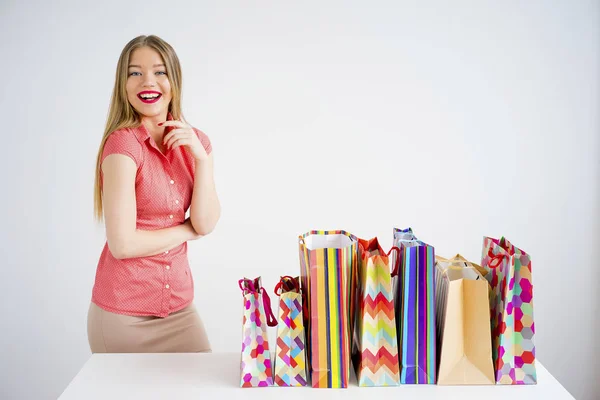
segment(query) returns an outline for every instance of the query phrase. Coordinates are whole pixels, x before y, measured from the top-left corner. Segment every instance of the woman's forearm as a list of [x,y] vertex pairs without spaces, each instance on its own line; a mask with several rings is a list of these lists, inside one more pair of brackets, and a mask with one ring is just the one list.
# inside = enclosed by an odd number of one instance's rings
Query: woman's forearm
[[111,252],[115,258],[122,259],[151,256],[163,253],[178,246],[187,241],[192,240],[198,237],[190,221],[186,222],[177,226],[156,230],[139,230],[137,229],[125,238],[119,241],[120,242],[114,249],[110,248]]
[[213,160],[211,154],[207,160],[200,161],[196,159],[194,185],[190,211],[190,220],[196,232],[200,235],[206,235],[212,231],[216,225],[220,217],[221,207],[216,191],[213,172]]

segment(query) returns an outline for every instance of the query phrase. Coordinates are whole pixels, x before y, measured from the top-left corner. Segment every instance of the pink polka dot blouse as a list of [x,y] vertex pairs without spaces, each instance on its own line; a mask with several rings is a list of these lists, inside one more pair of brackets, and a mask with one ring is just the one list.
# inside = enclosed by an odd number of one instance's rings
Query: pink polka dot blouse
[[[187,255],[187,242],[158,255],[125,259],[118,259],[112,256],[106,241],[99,259],[92,294],[92,301],[100,307],[108,311],[121,314],[140,316],[155,316],[164,317],[185,307],[193,301],[194,293],[194,285]],[[121,129],[110,134],[102,154],[102,162],[110,154],[122,154],[131,158],[137,166],[135,185],[137,212],[137,230],[157,230],[182,224],[191,202],[195,170],[195,160],[183,145],[162,154],[142,123],[141,127]],[[193,128],[209,155],[213,148],[207,135]],[[167,120],[172,120],[170,113]]]

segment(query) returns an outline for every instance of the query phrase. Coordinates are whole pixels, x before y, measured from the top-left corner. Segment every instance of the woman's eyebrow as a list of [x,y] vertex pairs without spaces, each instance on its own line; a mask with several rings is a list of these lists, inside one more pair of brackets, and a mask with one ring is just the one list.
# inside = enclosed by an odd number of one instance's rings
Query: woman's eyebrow
[[[159,67],[163,67],[166,65],[162,64],[154,64],[153,66],[154,68]],[[141,66],[137,65],[129,65],[128,68],[136,67],[137,68],[141,68]]]

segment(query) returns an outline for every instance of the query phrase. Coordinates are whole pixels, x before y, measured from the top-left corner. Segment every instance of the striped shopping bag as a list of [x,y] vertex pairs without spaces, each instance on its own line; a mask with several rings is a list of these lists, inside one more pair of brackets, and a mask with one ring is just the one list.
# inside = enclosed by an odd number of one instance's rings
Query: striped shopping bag
[[261,277],[252,280],[245,278],[239,280],[239,286],[243,295],[243,313],[242,346],[240,368],[241,376],[240,387],[261,387],[273,385],[273,379],[268,337],[267,326],[275,326],[277,322],[271,310],[270,300],[261,283]]
[[[377,238],[369,240],[359,239],[359,252],[357,288],[357,317],[355,325],[352,358],[358,381],[358,386],[395,386],[399,384],[399,369],[396,327],[390,261],[389,253],[385,253],[379,244]],[[400,249],[393,247],[390,251]]]
[[276,344],[275,371],[275,384],[278,386],[306,386],[307,381],[306,374],[305,343],[305,334],[302,307],[302,298],[299,277],[282,276],[275,289],[275,293],[279,298],[279,312]]
[[394,227],[394,246],[399,248],[397,268],[393,271],[394,279],[394,294],[396,323],[398,332],[398,346],[400,366],[400,384],[436,384],[436,362],[435,279],[435,253],[433,247],[417,239],[411,228],[401,230]]
[[357,264],[357,237],[339,229],[335,231],[311,231],[299,237],[299,251],[301,271],[301,286],[303,294],[304,318],[307,336],[308,363],[312,388],[347,388],[349,379],[351,340],[351,333],[353,328],[355,308],[355,272]]
[[482,255],[482,267],[489,271],[486,276],[492,289],[490,299],[491,324],[493,344],[492,351],[496,375],[496,384],[537,384],[537,377],[535,363],[535,349],[534,340],[535,328],[533,314],[533,299],[532,266],[530,255],[513,245],[506,238],[496,239],[484,236]]

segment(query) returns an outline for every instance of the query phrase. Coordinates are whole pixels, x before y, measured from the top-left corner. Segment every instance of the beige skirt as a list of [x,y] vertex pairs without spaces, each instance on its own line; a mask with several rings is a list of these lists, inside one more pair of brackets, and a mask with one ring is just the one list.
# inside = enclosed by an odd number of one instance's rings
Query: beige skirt
[[185,308],[164,318],[149,316],[132,316],[118,314],[106,311],[95,304],[91,302],[88,314],[87,329],[90,348],[93,353],[154,353],[177,352],[211,352],[210,344],[203,324],[193,303]]

